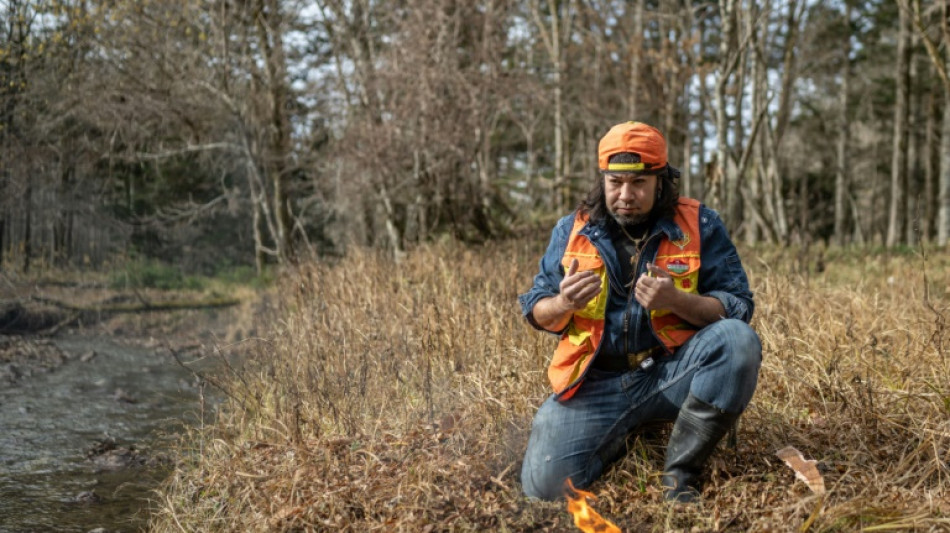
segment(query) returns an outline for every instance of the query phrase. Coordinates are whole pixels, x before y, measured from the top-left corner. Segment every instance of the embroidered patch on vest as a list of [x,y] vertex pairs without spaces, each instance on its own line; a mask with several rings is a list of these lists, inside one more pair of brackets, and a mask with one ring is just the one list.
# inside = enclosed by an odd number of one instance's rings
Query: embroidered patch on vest
[[672,240],[671,243],[676,246],[681,250],[685,248],[690,241],[689,233],[684,231],[683,234],[683,238],[679,240]]
[[689,270],[689,265],[681,259],[671,259],[667,265],[668,270],[673,273],[678,274],[682,274]]

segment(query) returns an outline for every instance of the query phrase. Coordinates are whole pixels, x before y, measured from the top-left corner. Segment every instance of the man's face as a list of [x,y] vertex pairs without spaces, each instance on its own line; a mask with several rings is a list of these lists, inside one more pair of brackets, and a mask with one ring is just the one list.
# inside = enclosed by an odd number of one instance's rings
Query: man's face
[[655,203],[657,192],[658,179],[656,175],[638,174],[604,174],[605,199],[608,210],[618,222],[625,225],[636,224],[646,221]]

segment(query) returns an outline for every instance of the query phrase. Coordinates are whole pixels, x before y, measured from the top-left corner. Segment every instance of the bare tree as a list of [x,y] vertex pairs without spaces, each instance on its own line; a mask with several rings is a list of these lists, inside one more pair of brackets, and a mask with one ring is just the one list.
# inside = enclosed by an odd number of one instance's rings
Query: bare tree
[[739,45],[738,39],[737,10],[741,5],[737,6],[736,0],[720,0],[721,31],[719,37],[719,69],[715,89],[715,119],[717,135],[716,171],[710,184],[711,202],[714,207],[724,208],[730,216],[728,192],[733,189],[732,183],[737,183],[738,177],[728,168],[731,161],[728,136],[728,116],[727,89],[740,61],[743,52]]
[[643,43],[645,0],[633,0],[632,27],[628,40],[630,68],[627,106],[627,116],[635,120],[638,116],[638,99],[640,95],[640,84],[642,75],[641,62],[643,51]]
[[280,264],[291,260],[295,254],[292,236],[293,219],[289,183],[293,175],[306,168],[306,158],[295,152],[290,113],[301,108],[291,92],[284,36],[290,26],[288,20],[297,14],[286,11],[293,3],[274,0],[256,0],[239,3],[193,0],[174,4],[147,0],[139,2],[116,2],[98,7],[100,64],[99,76],[88,78],[86,88],[94,96],[85,115],[119,141],[114,149],[125,162],[150,161],[158,168],[185,157],[202,158],[207,167],[232,178],[243,178],[245,184],[221,185],[219,195],[241,195],[240,205],[249,210],[246,224],[253,241],[257,267],[261,270],[268,257]]
[[532,16],[553,68],[551,81],[553,96],[553,115],[554,153],[553,157],[554,173],[552,188],[554,196],[553,205],[560,210],[565,209],[569,201],[569,195],[566,189],[565,170],[565,159],[567,155],[565,151],[565,116],[563,96],[564,92],[564,73],[566,68],[564,54],[567,43],[570,42],[574,15],[576,11],[576,0],[544,0],[546,12],[542,12],[541,0],[530,0]]
[[[937,241],[940,246],[947,247],[950,236],[950,89],[946,89],[944,93],[944,100],[941,145],[941,158],[938,203],[939,208]],[[945,69],[950,71],[950,57],[947,58]],[[945,40],[950,43],[950,38]]]
[[284,48],[284,35],[287,30],[282,5],[279,0],[257,0],[253,14],[264,66],[264,97],[267,103],[264,109],[265,116],[262,125],[267,130],[268,148],[266,158],[262,163],[267,172],[272,191],[271,199],[274,215],[276,254],[281,263],[295,258],[291,236],[292,216],[287,195],[293,155],[291,141],[290,121],[288,114],[291,102],[286,56]]
[[851,41],[852,7],[850,1],[846,1],[844,6],[843,43],[841,48],[842,64],[840,78],[841,78],[838,101],[839,110],[837,148],[837,162],[835,176],[834,233],[834,242],[840,246],[844,244],[846,240],[849,187],[848,175],[849,171],[848,156],[848,148],[850,136],[850,122],[848,113],[851,70]]
[[[936,15],[936,38],[932,37],[925,19],[925,15],[919,0],[912,0],[912,4],[906,0],[899,0],[902,14],[913,10],[913,20],[914,26],[924,45],[943,88],[943,115],[940,152],[940,174],[937,198],[938,209],[937,222],[937,244],[945,247],[950,241],[950,74],[950,54],[947,50],[950,46],[950,3],[938,2],[929,10],[929,14]],[[941,57],[939,44],[942,40],[945,57]]]
[[898,34],[896,89],[896,98],[894,110],[894,120],[890,191],[889,214],[886,239],[886,246],[893,247],[901,242],[904,212],[904,197],[907,185],[907,154],[910,76],[911,42],[911,18],[907,8],[900,9]]
[[[418,0],[411,5],[370,0],[184,0],[172,3],[156,0],[10,0],[3,3],[0,48],[0,249],[31,261],[78,256],[111,239],[102,229],[116,223],[115,235],[154,230],[188,239],[202,222],[227,214],[241,230],[239,241],[259,267],[293,261],[321,231],[336,241],[388,248],[397,256],[415,244],[445,233],[466,240],[492,239],[526,216],[508,207],[516,203],[541,218],[568,209],[596,174],[596,142],[610,124],[629,119],[652,122],[667,134],[672,161],[682,159],[683,191],[723,211],[730,230],[748,242],[834,239],[838,244],[885,232],[895,241],[912,240],[913,218],[922,213],[922,232],[946,244],[950,221],[950,133],[938,134],[950,128],[946,3],[900,0],[928,54],[940,88],[923,82],[893,105],[885,75],[893,69],[894,49],[870,29],[893,15],[895,3],[699,0],[677,3],[636,0]],[[922,177],[921,205],[900,171],[908,156],[896,123],[894,139],[880,127],[904,106],[926,130],[913,144]],[[841,13],[856,22],[840,47],[841,27],[822,23]],[[25,40],[18,32],[29,19],[13,15],[47,10]],[[791,152],[811,154],[807,162],[793,161]],[[919,68],[913,79],[930,79],[929,69]],[[31,43],[44,43],[47,51],[35,54]],[[879,179],[890,162],[892,180]]]
[[[14,239],[14,246],[22,247],[24,270],[29,270],[32,257],[33,180],[25,178],[30,172],[24,165],[25,148],[29,145],[24,129],[26,125],[23,106],[30,77],[29,75],[31,47],[37,11],[32,1],[10,0],[5,5],[4,21],[0,29],[0,98],[0,177],[0,188],[5,204],[0,215],[0,227],[9,231],[14,225],[7,223],[11,208],[18,203],[22,208],[18,226],[23,229]],[[20,168],[13,167],[16,161],[21,162]],[[0,246],[0,257],[5,249]],[[0,233],[0,244],[4,239]],[[17,173],[20,177],[15,179]]]

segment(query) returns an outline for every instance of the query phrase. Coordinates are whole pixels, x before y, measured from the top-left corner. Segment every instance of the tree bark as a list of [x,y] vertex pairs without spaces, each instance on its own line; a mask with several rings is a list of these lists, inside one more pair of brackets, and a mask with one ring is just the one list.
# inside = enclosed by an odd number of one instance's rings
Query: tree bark
[[569,15],[572,11],[574,0],[569,0],[566,7],[567,15],[561,13],[559,0],[546,0],[550,20],[548,26],[543,23],[538,2],[532,2],[532,13],[548,53],[554,70],[552,76],[554,106],[553,113],[554,153],[553,206],[558,210],[565,210],[569,200],[569,193],[566,189],[565,164],[564,108],[563,99],[563,75],[565,68],[562,39],[568,39],[571,24]]
[[889,216],[885,245],[890,248],[898,245],[902,236],[904,208],[907,179],[907,158],[908,136],[907,127],[909,108],[910,67],[911,47],[911,19],[906,9],[899,9],[899,27],[897,57],[896,98],[894,110],[893,148],[891,170]]
[[[917,245],[921,236],[922,208],[924,200],[922,155],[923,147],[922,135],[925,131],[925,122],[922,116],[922,92],[919,88],[909,87],[908,104],[909,108],[908,117],[908,152],[907,175],[904,214],[905,243],[912,246]],[[911,51],[910,66],[910,80],[920,80],[922,76],[918,56]],[[911,47],[912,51],[918,47],[919,43],[917,35],[911,31],[912,36]]]
[[[940,189],[938,203],[938,233],[937,242],[942,247],[947,247],[950,234],[950,91],[944,91],[944,103],[941,148],[941,160]],[[948,58],[947,67],[950,71],[950,58]]]
[[[789,173],[784,156],[783,144],[792,113],[792,103],[791,98],[797,73],[797,47],[800,27],[807,4],[793,0],[788,3],[787,22],[787,35],[784,44],[782,78],[773,141],[771,145],[770,163],[776,185],[774,189],[777,217],[776,223],[781,229],[777,232],[781,237],[783,242],[787,242],[790,236],[784,205],[783,188],[782,183]],[[799,194],[799,202],[803,204],[808,200]],[[802,187],[800,191],[807,191],[807,187]],[[799,207],[803,210],[808,207],[803,205]],[[808,178],[801,176],[803,180]]]
[[[950,74],[950,53],[945,58],[941,58],[938,45],[930,37],[925,30],[921,15],[920,0],[915,0],[911,3],[906,0],[899,0],[898,3],[902,16],[908,16],[912,7],[914,14],[914,22],[919,37],[923,43],[936,73],[943,87],[944,104],[940,154],[940,172],[937,197],[937,244],[942,247],[947,246],[950,233]],[[950,46],[950,3],[944,3],[940,10],[936,10],[939,14],[941,38],[945,46]]]
[[638,114],[637,100],[640,90],[641,68],[641,58],[642,54],[644,26],[643,21],[645,0],[635,0],[633,3],[632,35],[629,43],[630,53],[630,68],[627,95],[627,117],[631,120],[638,120]]
[[672,22],[677,16],[672,13],[661,13],[661,18],[657,22],[660,28],[660,35],[672,35],[672,39],[667,38],[662,39],[660,48],[663,68],[661,70],[664,81],[664,93],[665,99],[663,107],[663,133],[671,147],[676,141],[674,134],[674,127],[676,123],[676,116],[679,91],[680,52],[678,44],[680,31],[679,25]]
[[[699,38],[697,44],[686,49],[692,73],[698,77],[697,95],[699,107],[697,116],[687,116],[687,124],[696,123],[696,130],[692,133],[687,126],[687,136],[695,135],[691,143],[693,146],[683,164],[689,170],[691,160],[689,156],[694,151],[696,155],[697,161],[695,176],[692,172],[684,172],[683,191],[685,195],[703,201],[705,196],[706,168],[705,134],[706,128],[706,118],[711,106],[706,72],[701,65],[702,52],[708,39],[708,25],[707,18],[703,17],[698,23]],[[694,16],[695,7],[692,0],[687,0],[685,13],[685,28],[691,30],[697,27],[697,22]],[[688,96],[691,84],[687,84],[686,88]],[[687,103],[687,111],[691,113]]]
[[[761,166],[764,160],[763,137],[750,144],[748,149],[756,154],[754,166],[749,175],[749,185],[743,192],[745,203],[749,208],[750,219],[747,223],[745,231],[746,243],[753,244],[760,240],[760,234],[764,224],[763,218],[760,212],[760,207],[763,203],[760,183],[763,176]],[[757,30],[754,26],[750,26],[750,33],[751,45],[753,52],[748,60],[750,75],[753,84],[752,103],[752,114],[757,115],[763,111],[767,105],[767,77],[766,66],[761,59],[761,53],[762,43]],[[749,18],[755,18],[754,14]]]
[[31,262],[33,253],[32,249],[33,245],[32,234],[32,199],[33,187],[32,180],[28,180],[25,189],[23,203],[25,211],[24,220],[25,218],[25,224],[23,236],[24,267],[24,272],[28,272],[31,266]]
[[922,206],[921,213],[920,233],[924,242],[932,242],[934,238],[935,216],[935,204],[939,192],[936,186],[939,173],[939,151],[936,146],[937,138],[937,120],[940,116],[939,97],[939,86],[934,86],[927,97],[927,106],[925,122],[924,146],[921,158],[923,163],[923,191],[921,195]]
[[681,194],[690,197],[692,186],[692,168],[691,163],[693,148],[693,135],[690,125],[694,122],[694,117],[691,110],[692,103],[690,97],[689,88],[688,86],[683,89],[684,121],[684,129],[685,131],[683,149],[683,159],[680,165],[681,177]]
[[848,150],[850,138],[850,126],[848,114],[850,82],[851,74],[851,29],[852,7],[850,1],[846,1],[844,18],[845,26],[845,32],[842,49],[842,62],[841,81],[838,100],[839,112],[838,134],[836,150],[837,162],[835,177],[834,228],[834,243],[840,246],[846,244],[847,225],[849,208],[847,201],[849,186],[848,177],[849,173]]
[[291,233],[293,223],[287,192],[290,171],[288,167],[292,152],[290,127],[287,111],[290,98],[287,76],[287,68],[283,42],[284,27],[279,0],[261,0],[258,6],[256,25],[263,55],[263,60],[267,77],[267,94],[269,116],[263,121],[269,131],[267,136],[270,140],[264,163],[272,189],[271,199],[276,233],[274,236],[278,262],[293,261],[295,256],[292,244]]
[[[717,150],[716,163],[718,168],[714,175],[715,181],[711,184],[714,194],[710,200],[714,208],[723,209],[726,205],[726,195],[734,176],[730,176],[729,164],[731,160],[728,147],[728,120],[726,94],[730,79],[737,65],[739,51],[733,49],[736,38],[735,14],[736,4],[735,0],[719,0],[721,24],[719,57],[720,65],[720,70],[715,89],[716,105]],[[726,183],[718,183],[719,179]]]

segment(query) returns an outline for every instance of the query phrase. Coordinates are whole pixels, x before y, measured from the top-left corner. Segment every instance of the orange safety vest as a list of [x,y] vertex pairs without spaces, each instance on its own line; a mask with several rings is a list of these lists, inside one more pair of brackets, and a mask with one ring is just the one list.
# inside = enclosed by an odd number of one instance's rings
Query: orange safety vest
[[[575,312],[560,340],[548,369],[549,380],[559,400],[567,400],[576,392],[596,354],[604,333],[606,308],[609,292],[608,277],[605,264],[596,248],[586,236],[579,234],[590,218],[587,214],[577,213],[562,260],[563,267],[566,272],[572,260],[578,259],[578,271],[594,270],[601,277],[601,293],[583,309]],[[677,288],[686,292],[698,293],[700,261],[699,201],[680,197],[673,219],[683,233],[683,238],[675,242],[663,237],[653,263],[671,275]],[[652,330],[670,355],[698,330],[668,310],[655,310],[650,313]]]

